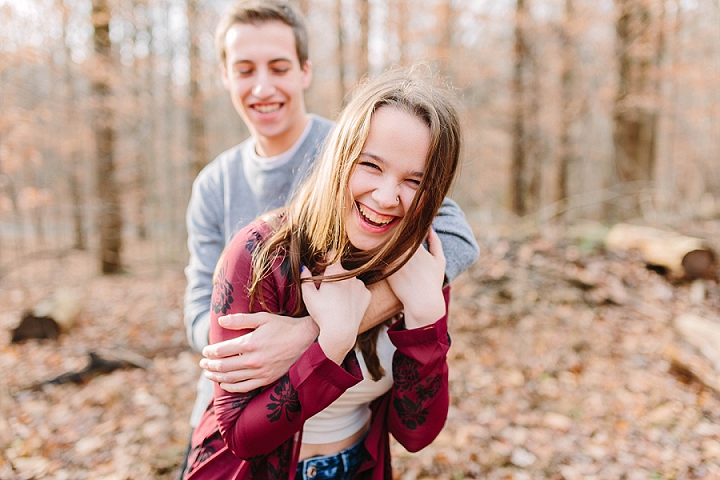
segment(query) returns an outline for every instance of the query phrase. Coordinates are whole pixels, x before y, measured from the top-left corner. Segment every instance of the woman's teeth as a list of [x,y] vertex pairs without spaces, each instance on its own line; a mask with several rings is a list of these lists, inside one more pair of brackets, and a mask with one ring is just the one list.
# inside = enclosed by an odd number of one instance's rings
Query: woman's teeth
[[357,204],[358,206],[358,210],[365,221],[375,226],[382,227],[388,225],[396,217],[392,216],[382,216],[374,213],[374,212],[364,209],[361,204]]

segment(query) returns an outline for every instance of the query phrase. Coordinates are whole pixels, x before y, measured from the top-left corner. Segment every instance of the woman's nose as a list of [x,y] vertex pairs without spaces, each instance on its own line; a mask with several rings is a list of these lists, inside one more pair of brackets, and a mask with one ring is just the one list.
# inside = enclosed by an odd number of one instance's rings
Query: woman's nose
[[377,202],[378,206],[385,208],[392,208],[399,204],[399,193],[396,183],[387,181],[374,190],[373,195],[374,200]]

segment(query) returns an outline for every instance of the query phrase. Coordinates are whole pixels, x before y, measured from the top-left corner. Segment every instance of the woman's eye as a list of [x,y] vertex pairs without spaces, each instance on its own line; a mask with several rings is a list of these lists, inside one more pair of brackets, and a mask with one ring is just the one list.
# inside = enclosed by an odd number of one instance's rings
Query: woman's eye
[[414,179],[407,179],[406,182],[410,184],[413,188],[418,188],[420,185],[420,180]]
[[360,165],[373,169],[378,169],[379,171],[379,167],[375,163],[367,161],[363,161],[359,162]]

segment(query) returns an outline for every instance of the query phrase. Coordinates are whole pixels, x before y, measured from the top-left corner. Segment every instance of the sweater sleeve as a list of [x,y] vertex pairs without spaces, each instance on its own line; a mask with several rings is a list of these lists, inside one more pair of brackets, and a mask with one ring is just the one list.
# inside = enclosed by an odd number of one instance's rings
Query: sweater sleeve
[[447,353],[450,343],[447,327],[447,313],[451,287],[446,286],[443,291],[446,304],[446,314],[436,322],[423,328],[405,330],[402,319],[395,323],[388,331],[389,338],[397,348],[393,358],[393,375],[394,379],[388,416],[388,427],[390,432],[408,451],[415,452],[420,450],[431,443],[443,428],[447,417],[449,402]]
[[[290,369],[287,374],[274,383],[246,394],[227,392],[216,383],[214,401],[215,413],[221,435],[234,455],[243,459],[248,459],[269,453],[301,430],[305,420],[322,410],[339,397],[345,390],[359,382],[363,377],[354,352],[349,353],[342,365],[338,365],[326,357],[319,344],[315,342]],[[281,259],[276,259],[272,274],[262,282],[262,301],[257,297],[251,306],[247,292],[247,287],[252,276],[252,252],[263,237],[251,224],[236,235],[221,259],[212,297],[211,310],[210,341],[214,343],[236,337],[244,333],[221,328],[216,320],[219,316],[231,313],[244,313],[264,310],[287,315],[287,307],[295,302],[294,287],[285,277]]]
[[479,255],[479,248],[473,232],[466,220],[464,213],[456,203],[447,197],[443,202],[436,217],[433,222],[433,226],[441,240],[446,260],[446,277],[451,281],[468,268],[476,261]]
[[189,343],[192,348],[199,352],[207,345],[210,321],[209,309],[213,286],[212,277],[217,262],[225,245],[223,229],[223,217],[222,186],[205,170],[199,175],[194,183],[186,215],[186,224],[188,236],[189,262],[185,269],[187,281],[184,303],[184,322]]

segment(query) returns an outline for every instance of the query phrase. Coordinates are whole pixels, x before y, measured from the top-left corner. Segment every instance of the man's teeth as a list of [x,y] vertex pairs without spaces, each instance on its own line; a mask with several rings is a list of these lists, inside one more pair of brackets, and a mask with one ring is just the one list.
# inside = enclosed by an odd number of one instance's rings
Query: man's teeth
[[276,111],[280,108],[280,103],[275,103],[277,104],[267,105],[255,105],[254,108],[261,113],[265,114],[270,113],[272,113]]
[[380,216],[370,211],[365,210],[362,205],[358,204],[359,211],[363,217],[365,219],[371,223],[380,226],[384,226],[390,223],[394,218],[393,216],[388,217],[384,216]]

